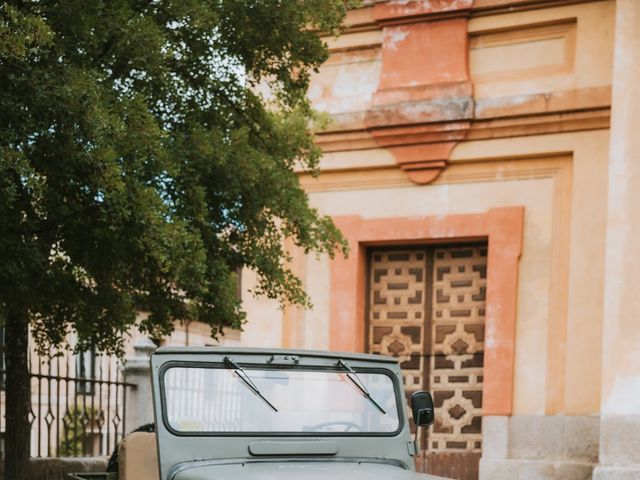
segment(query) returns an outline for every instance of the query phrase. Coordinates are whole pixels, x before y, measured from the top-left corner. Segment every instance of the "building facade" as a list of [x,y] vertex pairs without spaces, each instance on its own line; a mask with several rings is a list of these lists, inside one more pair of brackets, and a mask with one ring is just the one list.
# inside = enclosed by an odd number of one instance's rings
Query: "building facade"
[[[315,207],[332,217],[350,243],[349,258],[308,257],[291,246],[293,270],[301,277],[315,307],[311,310],[289,307],[250,294],[257,282],[251,270],[242,272],[242,297],[249,321],[242,332],[228,332],[221,341],[230,345],[363,351],[397,356],[403,368],[407,395],[422,388],[434,393],[437,420],[421,440],[420,469],[458,479],[576,479],[626,480],[640,477],[640,208],[640,0],[368,0],[347,15],[345,31],[338,37],[325,37],[332,55],[312,81],[309,94],[316,108],[331,115],[332,125],[316,139],[325,152],[317,180],[300,171],[300,180]],[[124,432],[151,420],[150,399],[144,389],[126,389],[147,363],[153,345],[135,332],[127,346],[128,368],[113,359],[65,356],[32,363],[32,453],[38,456],[106,454]],[[215,345],[206,325],[182,323],[164,345]]]
[[350,255],[347,259],[306,256],[294,250],[293,269],[302,279],[315,307],[311,310],[285,308],[248,294],[255,280],[250,271],[243,272],[244,301],[249,321],[237,342],[246,345],[378,352],[398,356],[404,369],[406,393],[425,388],[434,393],[438,419],[423,441],[425,470],[461,478],[628,479],[640,477],[640,249],[640,0],[400,0],[367,2],[348,14],[346,29],[338,38],[326,37],[332,55],[312,82],[309,94],[316,108],[332,115],[332,125],[316,139],[325,152],[318,180],[300,172],[300,180],[315,207],[332,217],[350,243]]

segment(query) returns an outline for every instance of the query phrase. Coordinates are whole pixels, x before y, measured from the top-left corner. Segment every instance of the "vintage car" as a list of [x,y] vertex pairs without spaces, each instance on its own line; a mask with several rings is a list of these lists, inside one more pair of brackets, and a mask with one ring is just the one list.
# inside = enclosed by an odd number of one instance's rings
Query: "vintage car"
[[[437,478],[416,472],[414,458],[419,448],[410,430],[400,368],[395,358],[378,355],[310,351],[213,347],[159,348],[152,356],[152,379],[156,426],[155,434],[142,434],[126,439],[121,448],[120,480],[158,479],[163,480],[313,480],[344,479],[426,480]],[[429,393],[419,392],[412,396],[412,416],[423,426],[433,422],[433,404]],[[157,441],[157,471],[152,441]]]
[[[160,480],[275,479],[409,479],[430,478],[414,472],[414,457],[418,448],[411,435],[406,410],[400,369],[396,360],[386,356],[305,351],[260,350],[239,348],[185,348],[159,348],[152,357],[153,388],[160,473]],[[413,397],[412,414],[422,426],[433,422],[433,404],[429,394],[421,392]]]

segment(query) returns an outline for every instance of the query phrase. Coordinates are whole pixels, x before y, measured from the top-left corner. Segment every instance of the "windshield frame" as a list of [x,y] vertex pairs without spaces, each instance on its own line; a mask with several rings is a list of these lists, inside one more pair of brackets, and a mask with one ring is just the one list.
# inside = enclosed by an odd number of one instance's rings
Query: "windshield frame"
[[[388,377],[392,382],[396,404],[398,423],[397,429],[391,432],[266,432],[262,431],[230,432],[200,431],[184,431],[176,430],[169,422],[167,411],[167,404],[165,384],[165,374],[169,369],[178,367],[219,369],[228,370],[228,366],[220,363],[188,361],[168,361],[161,366],[158,373],[160,400],[160,411],[164,428],[174,436],[183,437],[287,437],[291,438],[308,437],[394,437],[399,435],[404,429],[407,420],[405,414],[403,389],[396,375],[388,369],[377,367],[352,367],[356,373],[382,374]],[[249,372],[253,370],[282,370],[323,371],[337,373],[344,373],[345,369],[339,366],[299,365],[289,365],[237,362],[241,367]]]

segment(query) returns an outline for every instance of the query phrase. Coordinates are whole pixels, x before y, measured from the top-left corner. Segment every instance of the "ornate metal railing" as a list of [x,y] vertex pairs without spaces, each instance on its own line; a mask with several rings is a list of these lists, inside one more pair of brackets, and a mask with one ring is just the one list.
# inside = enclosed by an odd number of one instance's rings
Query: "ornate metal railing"
[[[127,390],[136,386],[125,381],[118,360],[112,357],[95,355],[91,353],[75,355],[66,353],[48,358],[32,356],[30,362],[31,401],[29,418],[31,423],[31,453],[33,457],[92,456],[108,456],[127,431],[126,412]],[[4,438],[5,424],[5,390],[0,392],[0,429],[3,437],[2,448],[9,440]],[[3,379],[5,372],[0,372]]]

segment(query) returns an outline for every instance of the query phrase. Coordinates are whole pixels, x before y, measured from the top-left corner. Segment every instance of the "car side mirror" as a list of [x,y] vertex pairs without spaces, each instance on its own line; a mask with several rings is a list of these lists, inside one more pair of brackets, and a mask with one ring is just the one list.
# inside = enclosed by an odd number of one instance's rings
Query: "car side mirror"
[[432,397],[429,392],[422,391],[414,392],[411,398],[411,405],[415,426],[427,426],[433,423],[435,418],[434,413],[434,405]]

